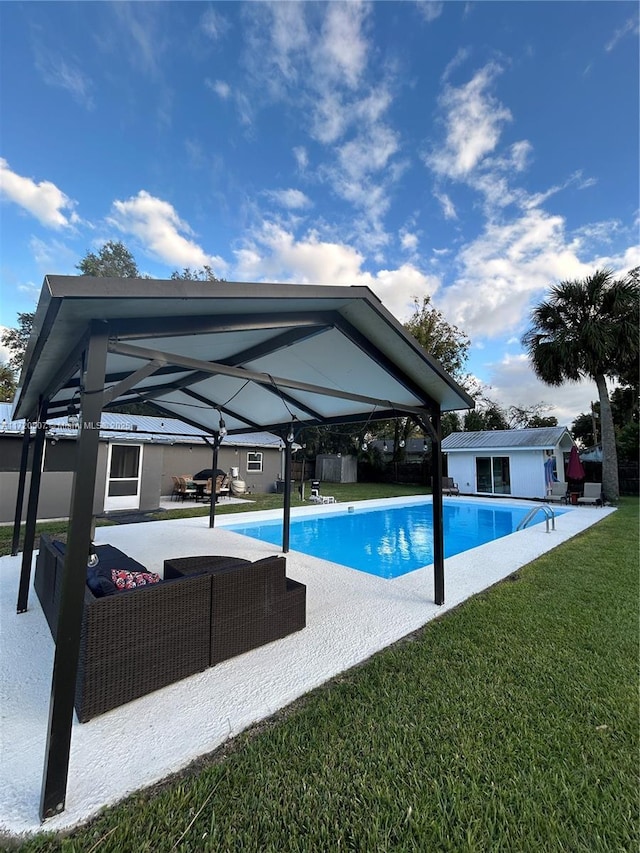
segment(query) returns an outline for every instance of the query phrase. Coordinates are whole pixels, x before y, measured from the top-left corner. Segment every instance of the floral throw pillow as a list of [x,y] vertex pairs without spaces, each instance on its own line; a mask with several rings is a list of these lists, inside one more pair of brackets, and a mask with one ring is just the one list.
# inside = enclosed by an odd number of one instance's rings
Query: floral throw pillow
[[157,583],[161,581],[160,577],[157,573],[147,572],[134,572],[125,570],[111,569],[111,578],[118,591],[128,589],[133,589],[138,587]]

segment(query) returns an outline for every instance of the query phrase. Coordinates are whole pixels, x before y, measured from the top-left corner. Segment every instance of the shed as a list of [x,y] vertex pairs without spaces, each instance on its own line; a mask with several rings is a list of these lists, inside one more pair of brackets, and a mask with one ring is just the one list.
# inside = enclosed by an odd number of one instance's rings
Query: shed
[[522,498],[543,498],[547,490],[545,464],[550,458],[556,481],[565,482],[565,458],[575,443],[565,426],[522,429],[451,433],[442,442],[442,452],[446,455],[448,475],[454,479],[462,493],[488,495],[509,495]]
[[351,455],[335,454],[320,454],[316,456],[315,471],[315,475],[318,480],[336,483],[353,483],[357,482],[357,458]]

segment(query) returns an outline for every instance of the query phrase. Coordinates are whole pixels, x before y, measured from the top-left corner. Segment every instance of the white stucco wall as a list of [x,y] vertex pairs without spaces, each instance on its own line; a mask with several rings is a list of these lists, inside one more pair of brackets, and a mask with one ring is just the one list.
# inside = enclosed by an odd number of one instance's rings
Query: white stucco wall
[[[448,473],[458,485],[462,493],[477,494],[476,469],[476,457],[488,458],[497,456],[509,458],[511,490],[511,496],[526,498],[543,498],[546,492],[544,465],[547,458],[545,450],[538,449],[534,450],[501,450],[477,452],[473,451],[449,452],[447,456],[448,460]],[[556,463],[558,480],[564,480],[564,471],[562,451],[558,449]]]

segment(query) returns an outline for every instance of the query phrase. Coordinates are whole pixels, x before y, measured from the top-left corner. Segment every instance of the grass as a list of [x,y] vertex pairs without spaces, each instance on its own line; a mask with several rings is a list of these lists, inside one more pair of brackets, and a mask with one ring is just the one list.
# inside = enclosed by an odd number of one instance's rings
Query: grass
[[635,851],[639,848],[638,781],[638,500],[626,498],[613,515],[375,657],[305,697],[269,721],[253,728],[186,772],[126,800],[67,837],[40,836],[22,845],[23,851],[260,851],[266,853],[333,851],[573,851]]

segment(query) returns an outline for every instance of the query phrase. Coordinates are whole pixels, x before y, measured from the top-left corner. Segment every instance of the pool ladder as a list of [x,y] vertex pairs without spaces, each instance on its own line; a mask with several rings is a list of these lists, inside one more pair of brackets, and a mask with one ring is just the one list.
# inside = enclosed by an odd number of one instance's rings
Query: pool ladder
[[516,531],[523,530],[533,519],[538,512],[541,511],[545,514],[546,532],[550,533],[549,522],[551,519],[551,529],[555,532],[555,515],[552,509],[548,505],[544,504],[532,508],[522,521],[517,526]]

